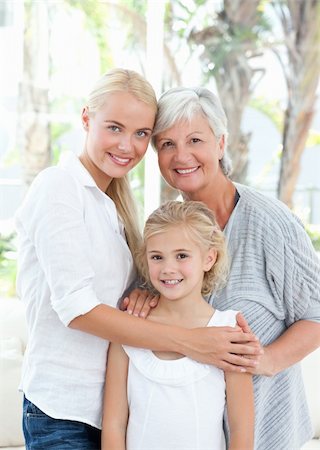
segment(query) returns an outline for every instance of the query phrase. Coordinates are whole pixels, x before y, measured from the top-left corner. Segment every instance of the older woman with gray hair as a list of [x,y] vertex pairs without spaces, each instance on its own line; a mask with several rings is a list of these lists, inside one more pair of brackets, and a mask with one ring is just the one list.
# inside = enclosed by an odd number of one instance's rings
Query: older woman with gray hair
[[299,361],[320,345],[320,269],[319,260],[301,223],[287,207],[279,201],[265,196],[249,187],[235,183],[230,179],[231,166],[226,150],[228,132],[226,116],[218,98],[205,88],[174,88],[163,94],[159,101],[159,108],[153,135],[153,144],[157,152],[161,173],[169,185],[180,191],[185,199],[202,201],[212,210],[227,239],[231,263],[229,281],[224,289],[210,296],[209,302],[220,310],[233,309],[242,311],[250,326],[264,347],[264,352],[255,368],[247,368],[254,376],[256,412],[255,450],[290,450],[299,448],[312,437],[312,432],[301,374]]

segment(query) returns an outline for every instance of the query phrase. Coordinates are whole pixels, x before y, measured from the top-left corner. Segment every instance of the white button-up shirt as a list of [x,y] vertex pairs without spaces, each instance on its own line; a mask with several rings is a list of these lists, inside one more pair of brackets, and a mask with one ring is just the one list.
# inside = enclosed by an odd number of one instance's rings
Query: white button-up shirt
[[113,201],[99,189],[88,172],[75,155],[70,154],[57,166],[46,169],[39,174],[31,186],[23,204],[16,214],[16,224],[19,240],[19,261],[17,286],[19,295],[25,304],[29,331],[29,340],[24,362],[21,387],[27,398],[47,414],[55,418],[80,421],[101,428],[101,411],[108,341],[80,331],[68,328],[68,324],[76,317],[86,313],[101,303],[115,306],[124,291],[134,279],[133,260],[125,239],[123,225],[119,221]]

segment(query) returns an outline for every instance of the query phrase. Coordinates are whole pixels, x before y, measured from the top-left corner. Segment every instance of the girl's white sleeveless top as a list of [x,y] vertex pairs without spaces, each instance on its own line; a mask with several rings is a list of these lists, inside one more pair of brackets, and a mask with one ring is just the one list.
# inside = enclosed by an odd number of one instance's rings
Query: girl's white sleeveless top
[[[127,389],[129,408],[129,415],[127,433],[127,450],[225,450],[226,446],[223,428],[223,417],[225,405],[225,385],[224,372],[216,367],[199,363],[186,357],[175,360],[161,360],[150,350],[122,346],[129,358]],[[233,310],[223,311],[216,310],[207,326],[235,326],[237,312]]]

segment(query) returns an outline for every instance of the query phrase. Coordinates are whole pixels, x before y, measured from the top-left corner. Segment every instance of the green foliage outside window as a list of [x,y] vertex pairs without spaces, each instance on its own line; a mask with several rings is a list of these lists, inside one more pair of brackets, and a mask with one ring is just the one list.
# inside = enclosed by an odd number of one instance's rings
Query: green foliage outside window
[[318,225],[314,225],[308,224],[310,225],[306,225],[306,230],[311,240],[314,247],[317,252],[320,252],[320,226]]
[[4,236],[0,234],[0,281],[1,279],[0,288],[0,296],[12,296],[16,295],[16,288],[15,290],[16,278],[17,261],[16,250],[16,244],[15,242],[16,236],[13,232],[10,235]]

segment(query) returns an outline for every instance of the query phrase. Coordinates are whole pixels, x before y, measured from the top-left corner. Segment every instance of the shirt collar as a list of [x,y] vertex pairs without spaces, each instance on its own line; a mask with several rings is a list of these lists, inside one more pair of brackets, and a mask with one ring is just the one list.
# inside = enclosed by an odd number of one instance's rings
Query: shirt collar
[[59,160],[58,166],[68,170],[83,186],[95,187],[98,188],[94,180],[88,171],[83,165],[77,155],[70,151],[62,154]]

